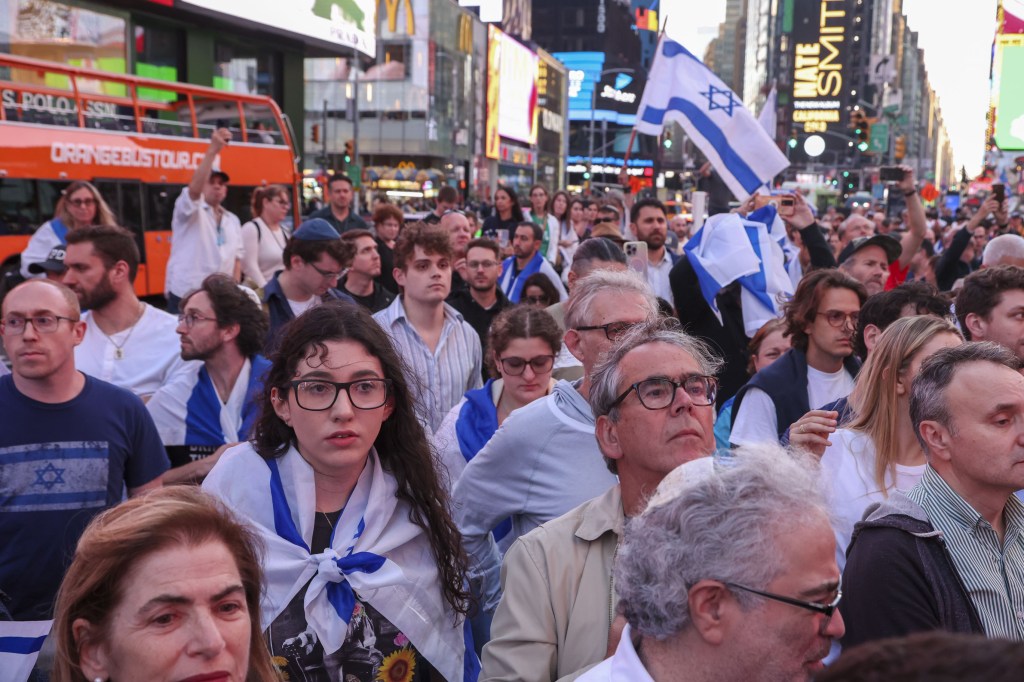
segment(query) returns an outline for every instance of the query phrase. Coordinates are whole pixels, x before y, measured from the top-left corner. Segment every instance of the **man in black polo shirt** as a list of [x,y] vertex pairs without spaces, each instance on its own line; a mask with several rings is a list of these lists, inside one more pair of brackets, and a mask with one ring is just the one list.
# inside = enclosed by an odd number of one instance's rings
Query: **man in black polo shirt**
[[367,224],[353,209],[354,190],[352,180],[344,174],[336,173],[327,180],[327,193],[329,204],[309,215],[307,219],[320,218],[326,220],[340,234],[353,229],[368,229]]
[[501,263],[500,256],[500,248],[493,240],[478,238],[469,242],[466,252],[466,268],[469,288],[452,293],[447,302],[454,307],[476,331],[486,352],[486,341],[491,321],[505,308],[511,305],[506,296],[497,286]]

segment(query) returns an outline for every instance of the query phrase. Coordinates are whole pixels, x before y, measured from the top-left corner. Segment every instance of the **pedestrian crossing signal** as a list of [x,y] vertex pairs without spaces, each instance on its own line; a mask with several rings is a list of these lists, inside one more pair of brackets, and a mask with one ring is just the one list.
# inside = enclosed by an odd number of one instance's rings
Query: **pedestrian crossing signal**
[[345,163],[352,163],[354,156],[354,144],[353,140],[348,140],[345,142],[344,155],[344,159]]

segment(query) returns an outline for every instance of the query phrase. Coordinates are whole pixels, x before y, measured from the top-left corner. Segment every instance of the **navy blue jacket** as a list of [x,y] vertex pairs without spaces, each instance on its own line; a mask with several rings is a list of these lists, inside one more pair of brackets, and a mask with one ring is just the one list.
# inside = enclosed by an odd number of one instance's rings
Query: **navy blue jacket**
[[[777,434],[780,439],[792,424],[809,411],[807,359],[803,351],[792,348],[769,366],[755,374],[747,384],[740,389],[736,396],[733,408],[733,425],[739,413],[742,401],[750,388],[755,387],[764,391],[772,400],[776,408],[777,422]],[[860,367],[860,360],[853,355],[844,360],[844,368],[855,378]]]
[[[287,323],[292,320],[295,316],[282,289],[278,278],[282,271],[278,271],[273,277],[263,288],[264,296],[264,307],[269,317],[269,327],[265,347],[265,354],[269,355],[278,345],[280,329]],[[359,305],[350,295],[331,287],[322,297],[325,302],[331,300],[342,300]]]

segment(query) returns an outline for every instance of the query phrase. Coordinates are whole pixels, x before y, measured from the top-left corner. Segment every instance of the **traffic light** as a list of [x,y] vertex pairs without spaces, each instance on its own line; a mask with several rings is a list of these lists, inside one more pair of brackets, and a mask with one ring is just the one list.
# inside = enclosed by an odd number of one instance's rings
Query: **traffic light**
[[906,138],[902,135],[898,135],[895,139],[894,156],[895,160],[900,161],[905,157],[906,151]]
[[851,115],[851,125],[854,130],[854,135],[857,140],[857,147],[861,152],[865,152],[869,148],[870,130],[870,122],[862,110],[856,110]]
[[792,135],[789,139],[787,144],[790,149],[795,149],[798,144],[798,139],[796,135]]
[[320,143],[320,124],[313,124],[311,127],[311,139],[313,143]]
[[345,141],[344,154],[344,159],[345,163],[352,163],[354,158],[354,143],[352,139]]

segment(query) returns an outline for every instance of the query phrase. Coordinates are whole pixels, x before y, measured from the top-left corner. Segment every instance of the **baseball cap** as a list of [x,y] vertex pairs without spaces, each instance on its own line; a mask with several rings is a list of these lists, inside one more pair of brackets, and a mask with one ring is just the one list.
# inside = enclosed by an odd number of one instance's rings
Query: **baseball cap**
[[230,179],[229,175],[225,172],[221,170],[215,170],[211,172],[210,179],[219,178],[223,181],[222,182],[226,184],[230,183]]
[[45,261],[30,264],[27,269],[31,274],[42,274],[46,272],[52,272],[63,273],[67,269],[64,263],[65,259],[65,247],[53,247],[50,251]]
[[875,235],[859,237],[853,240],[844,248],[839,257],[839,262],[843,263],[858,251],[869,246],[879,246],[885,251],[889,265],[896,261],[899,257],[902,251],[902,247],[899,241],[894,238],[887,235]]
[[339,234],[329,222],[321,218],[312,218],[302,223],[297,230],[293,233],[292,238],[307,241],[316,241],[335,240],[340,238]]

